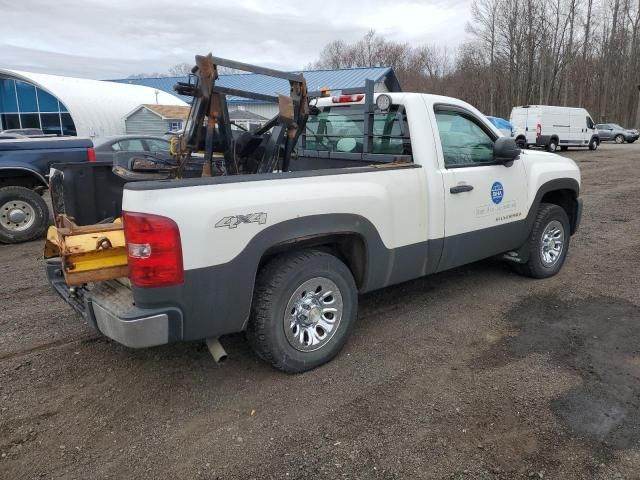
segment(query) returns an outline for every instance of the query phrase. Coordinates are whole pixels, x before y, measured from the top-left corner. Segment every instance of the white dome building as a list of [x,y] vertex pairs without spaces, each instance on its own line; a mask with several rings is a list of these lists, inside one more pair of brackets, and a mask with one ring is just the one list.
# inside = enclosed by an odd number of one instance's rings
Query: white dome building
[[125,134],[125,116],[137,107],[144,104],[187,106],[185,102],[170,93],[151,87],[136,85],[3,69],[0,69],[0,130],[23,128],[40,128],[46,133],[95,137],[100,137]]

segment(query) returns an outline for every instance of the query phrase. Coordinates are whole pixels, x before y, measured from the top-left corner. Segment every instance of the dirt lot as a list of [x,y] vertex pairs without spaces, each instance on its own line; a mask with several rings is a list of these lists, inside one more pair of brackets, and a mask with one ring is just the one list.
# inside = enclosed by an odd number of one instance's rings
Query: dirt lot
[[0,376],[0,478],[166,478],[247,479],[251,478],[466,479],[593,479],[640,478],[640,145],[606,145],[596,152],[568,152],[583,168],[585,210],[582,227],[573,240],[565,270],[551,280],[535,281],[514,275],[506,264],[493,259],[363,296],[357,328],[343,353],[327,366],[303,375],[291,376],[276,372],[256,358],[238,335],[224,341],[231,358],[217,366],[201,344],[184,344],[134,351],[99,337],[47,288],[40,256],[41,242],[1,247]]

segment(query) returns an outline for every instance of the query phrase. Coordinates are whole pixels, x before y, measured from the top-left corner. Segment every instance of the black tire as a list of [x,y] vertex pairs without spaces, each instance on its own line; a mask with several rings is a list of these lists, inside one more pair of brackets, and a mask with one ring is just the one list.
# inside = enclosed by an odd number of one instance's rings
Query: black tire
[[564,152],[568,151],[568,146],[561,146],[560,148],[562,152]]
[[[526,264],[516,264],[516,270],[520,273],[527,276],[538,279],[551,277],[559,272],[563,265],[569,248],[570,240],[570,224],[568,216],[563,208],[554,204],[542,203],[539,208],[529,239],[527,240],[529,257]],[[563,241],[561,250],[550,264],[543,259],[543,240],[545,232],[550,228],[552,228],[560,224],[562,228],[562,239]]]
[[[258,274],[252,305],[252,311],[247,331],[247,339],[259,357],[270,363],[276,368],[288,373],[298,373],[313,369],[329,361],[337,355],[347,341],[356,319],[358,298],[356,284],[350,271],[344,263],[334,256],[319,250],[304,250],[278,256],[264,266]],[[313,326],[298,324],[296,311],[304,314],[302,307],[311,297],[317,298],[318,302],[342,300],[342,315],[338,319],[333,332],[325,331],[317,324]],[[320,341],[324,343],[312,351],[303,351],[300,349],[312,349],[314,345],[305,345],[305,340],[310,338],[309,329],[316,333],[320,330],[326,336]],[[305,284],[313,279],[315,283],[322,282],[333,283],[334,287],[318,290],[322,286],[308,288]],[[321,306],[306,310],[310,320],[315,309],[316,318],[325,319],[330,313],[319,313]],[[325,293],[337,286],[338,295],[321,297]],[[295,326],[289,329],[289,322],[295,323]],[[295,331],[300,332],[300,339],[296,342],[298,336]]]
[[546,148],[547,151],[552,153],[556,151],[558,148],[558,140],[555,138],[551,138]]
[[594,151],[598,148],[599,144],[599,143],[598,139],[594,138],[592,138],[588,146],[589,150]]
[[516,142],[517,146],[521,149],[525,149],[527,148],[526,139],[523,137],[518,137],[516,140]]
[[616,144],[621,144],[625,143],[625,137],[621,134],[617,134],[614,139]]
[[628,140],[626,141],[630,144],[633,144],[636,140],[634,139],[632,140]]
[[[41,196],[28,188],[13,186],[0,188],[0,242],[9,244],[29,241],[43,236],[49,224],[49,209]],[[12,222],[11,215],[20,219],[19,223]]]

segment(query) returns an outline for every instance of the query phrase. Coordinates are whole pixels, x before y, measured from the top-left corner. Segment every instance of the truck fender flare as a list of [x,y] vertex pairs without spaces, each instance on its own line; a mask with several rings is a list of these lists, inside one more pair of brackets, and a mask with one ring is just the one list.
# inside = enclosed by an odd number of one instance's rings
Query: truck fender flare
[[578,181],[572,178],[558,178],[546,182],[539,187],[527,215],[527,232],[530,232],[535,220],[536,214],[541,203],[543,196],[548,193],[561,190],[569,190],[573,192],[576,199],[579,195],[579,191],[580,189]]
[[0,177],[3,177],[3,173],[7,171],[18,171],[25,172],[27,175],[35,177],[42,186],[48,187],[48,183],[45,177],[34,169],[19,165],[11,165],[7,166],[0,166]]
[[364,265],[363,286],[368,284],[370,275],[377,276],[375,262],[370,261],[382,250],[387,250],[376,228],[368,219],[356,214],[322,214],[296,218],[277,223],[258,233],[247,245],[243,251],[233,261],[245,256],[251,264],[246,265],[257,273],[258,267],[268,256],[279,251],[289,251],[298,247],[305,248],[310,245],[322,245],[324,239],[330,240],[337,237],[355,236],[360,239],[364,247]]
[[[528,260],[528,249],[526,242],[533,228],[536,216],[544,195],[555,191],[568,190],[573,192],[576,205],[572,208],[577,209],[577,199],[579,195],[579,185],[578,181],[572,178],[559,178],[548,181],[539,187],[535,197],[530,207],[526,218],[525,229],[526,235],[523,239],[524,244],[516,250],[518,253],[517,257],[523,263]],[[575,226],[573,223],[576,219],[572,218],[572,234]],[[574,211],[572,216],[577,216],[580,212]]]

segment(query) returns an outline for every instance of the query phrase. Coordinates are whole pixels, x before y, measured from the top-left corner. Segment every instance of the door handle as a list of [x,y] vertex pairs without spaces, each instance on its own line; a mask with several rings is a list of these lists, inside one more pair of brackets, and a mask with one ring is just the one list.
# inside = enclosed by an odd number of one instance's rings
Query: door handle
[[472,191],[474,187],[471,185],[457,185],[459,186],[452,187],[450,188],[450,192],[451,194],[455,194]]

